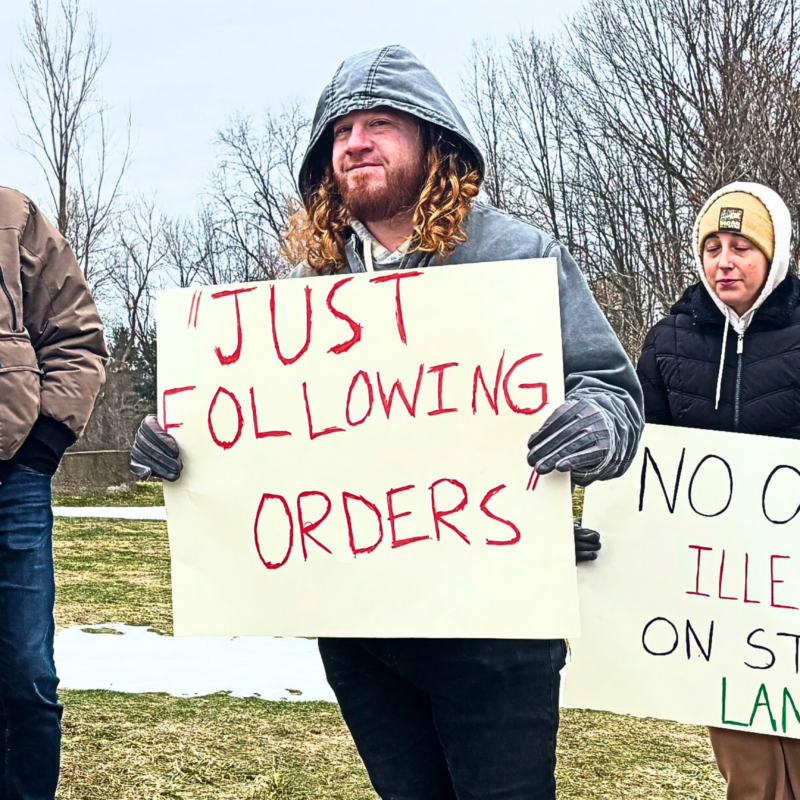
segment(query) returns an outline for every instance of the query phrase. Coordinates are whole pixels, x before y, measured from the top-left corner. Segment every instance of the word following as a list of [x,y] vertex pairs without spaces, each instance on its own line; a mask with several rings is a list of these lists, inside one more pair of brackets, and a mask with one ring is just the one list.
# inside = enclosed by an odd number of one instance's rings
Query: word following
[[[456,361],[430,366],[420,364],[413,382],[387,379],[378,371],[359,370],[352,378],[336,419],[331,421],[330,391],[314,393],[306,380],[298,388],[297,406],[305,411],[305,432],[311,441],[363,425],[375,414],[388,421],[401,415],[416,419],[458,413],[463,410],[475,416],[481,407],[497,417],[504,406],[514,414],[530,416],[538,413],[548,404],[548,388],[546,382],[526,382],[519,377],[522,369],[540,357],[542,353],[530,353],[507,364],[504,352],[500,357],[493,378],[487,380],[480,364],[470,370],[471,390],[465,404],[457,402],[449,391],[446,376],[462,367]],[[246,427],[245,417],[249,415],[252,433],[256,440],[292,436],[295,432],[286,427],[267,427],[254,386],[244,397],[225,387],[218,387],[207,403],[207,425],[210,436],[217,446],[225,450],[233,448],[241,439]],[[168,402],[177,395],[197,391],[196,385],[166,389],[162,394],[163,426],[166,432],[183,426],[168,409]],[[216,417],[226,403],[236,421],[233,432],[221,433]],[[426,381],[431,383],[429,394],[436,398],[432,408],[421,408],[420,397],[426,387]],[[325,408],[326,418],[322,421],[320,407],[313,402],[314,397],[324,396],[326,400],[319,405]]]

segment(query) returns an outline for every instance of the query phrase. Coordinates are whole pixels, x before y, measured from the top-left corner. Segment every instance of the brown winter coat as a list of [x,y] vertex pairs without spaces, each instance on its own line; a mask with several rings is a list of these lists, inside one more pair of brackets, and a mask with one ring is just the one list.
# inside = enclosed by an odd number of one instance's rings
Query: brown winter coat
[[58,457],[83,432],[105,378],[104,360],[107,356],[101,321],[81,270],[67,242],[27,197],[13,190],[0,187],[0,461],[6,461],[15,456],[30,435]]

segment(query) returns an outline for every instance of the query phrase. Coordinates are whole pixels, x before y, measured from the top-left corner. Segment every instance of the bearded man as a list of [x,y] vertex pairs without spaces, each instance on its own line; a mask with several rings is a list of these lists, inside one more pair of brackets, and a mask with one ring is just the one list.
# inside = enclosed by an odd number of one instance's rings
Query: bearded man
[[[581,485],[621,475],[633,459],[642,427],[642,393],[632,366],[567,250],[550,236],[477,201],[485,163],[457,109],[433,75],[405,48],[394,46],[353,56],[342,64],[320,98],[299,180],[305,211],[291,220],[286,250],[303,263],[292,274],[297,277],[518,259],[557,258],[566,399],[528,443],[528,461],[541,475],[555,470],[571,472],[573,481]],[[559,714],[559,674],[565,662],[566,644],[560,640],[427,639],[322,639],[318,643],[326,673],[377,793],[385,800],[543,800],[555,798],[555,753]],[[139,475],[177,479],[181,466],[176,443],[149,417],[140,428],[131,463]],[[599,545],[594,534],[577,533],[578,559],[593,557]],[[519,319],[521,338],[527,321]]]

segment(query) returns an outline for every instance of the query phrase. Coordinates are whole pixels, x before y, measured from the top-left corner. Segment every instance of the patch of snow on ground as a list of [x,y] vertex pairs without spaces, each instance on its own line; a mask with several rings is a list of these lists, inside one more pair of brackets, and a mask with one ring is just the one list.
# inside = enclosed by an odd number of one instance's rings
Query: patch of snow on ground
[[[197,637],[175,638],[158,634],[143,627],[110,624],[75,627],[62,630],[55,639],[55,656],[62,689],[103,689],[133,693],[159,692],[179,696],[197,696],[226,691],[237,697],[256,696],[267,700],[336,701],[326,681],[316,642],[304,639],[253,637]],[[112,629],[124,635],[84,632],[91,629]]]
[[[62,630],[55,638],[55,656],[62,689],[103,689],[133,693],[159,692],[179,696],[199,696],[224,691],[238,697],[256,696],[267,700],[324,701],[337,702],[327,682],[315,641],[306,639],[254,637],[197,637],[175,638],[161,635],[148,628],[114,624],[75,627]],[[166,507],[53,507],[54,516],[67,517],[166,520]],[[113,630],[123,635],[84,632],[91,630]],[[561,698],[562,707],[566,672],[562,671]]]

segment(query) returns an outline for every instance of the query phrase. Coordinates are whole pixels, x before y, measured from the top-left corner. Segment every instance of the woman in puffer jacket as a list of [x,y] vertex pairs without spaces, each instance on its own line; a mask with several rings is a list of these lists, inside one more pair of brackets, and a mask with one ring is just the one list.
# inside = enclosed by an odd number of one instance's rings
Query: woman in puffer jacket
[[[644,390],[645,420],[649,423],[800,439],[800,279],[789,274],[791,226],[790,213],[781,198],[768,187],[752,183],[733,183],[712,194],[701,210],[694,225],[693,244],[700,281],[690,287],[671,310],[670,316],[656,324],[647,335],[637,371]],[[800,797],[800,740],[712,727],[711,739],[718,765],[728,783],[728,800],[793,800]]]

